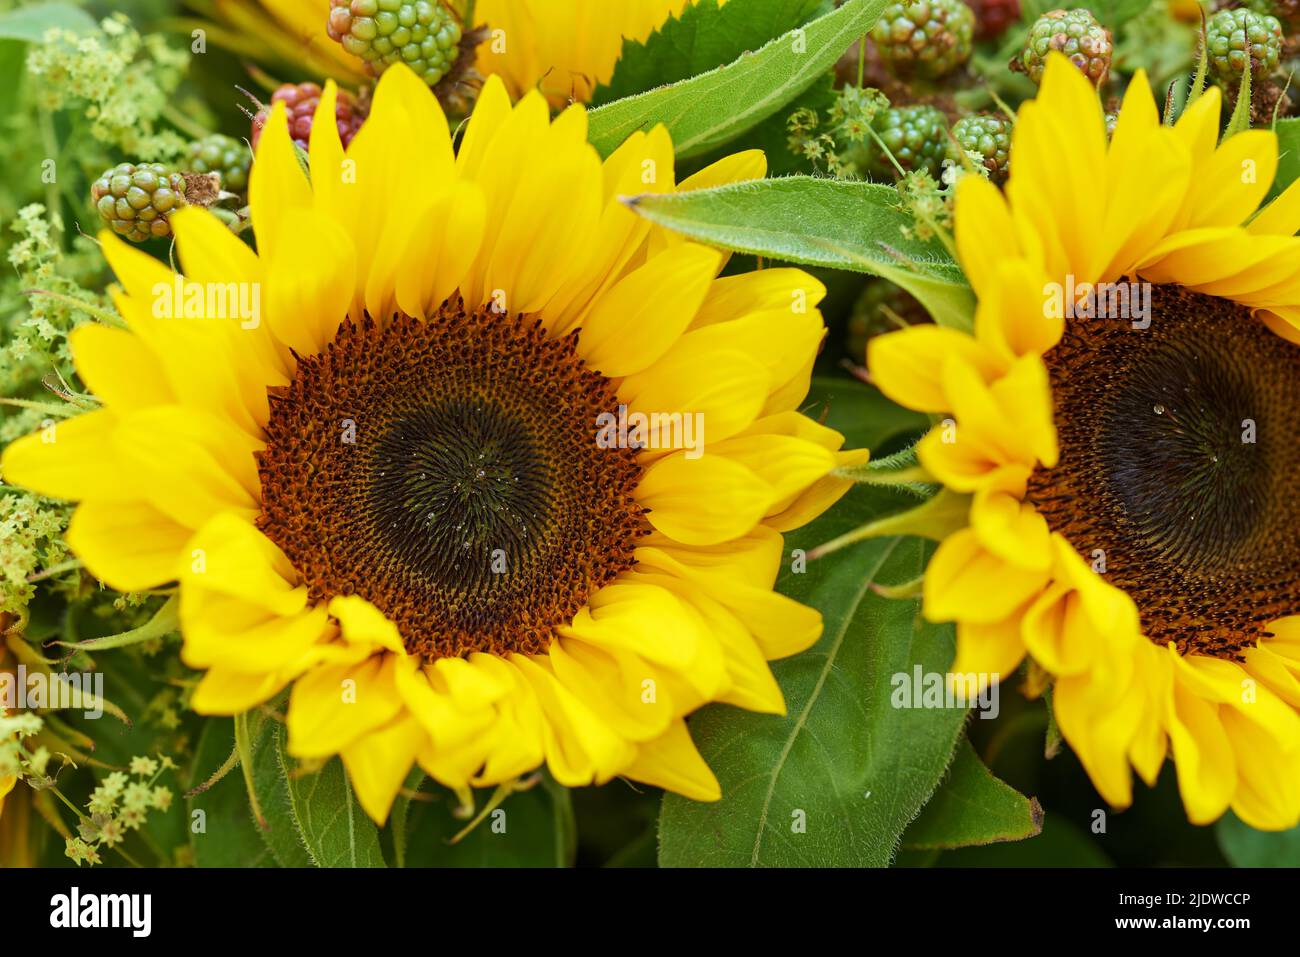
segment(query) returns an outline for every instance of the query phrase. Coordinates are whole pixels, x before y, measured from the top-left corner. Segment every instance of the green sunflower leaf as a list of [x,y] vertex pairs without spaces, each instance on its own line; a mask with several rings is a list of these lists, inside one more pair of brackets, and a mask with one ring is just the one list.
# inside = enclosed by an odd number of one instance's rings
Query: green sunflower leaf
[[674,83],[722,66],[833,8],[831,0],[731,0],[719,8],[718,0],[698,0],[686,6],[678,16],[671,17],[644,41],[624,40],[621,54],[609,83],[598,86],[591,99],[594,108],[668,83]]
[[[254,709],[245,717],[249,741],[250,767],[242,770],[251,780],[251,787],[258,811],[252,810],[246,789],[244,795],[245,810],[277,863],[283,867],[309,867],[313,864],[293,812],[288,783],[281,763],[280,722],[271,714],[284,706],[288,694],[283,694],[262,708]],[[259,822],[257,812],[262,815]]]
[[1229,812],[1219,820],[1215,828],[1219,847],[1230,863],[1237,867],[1300,867],[1300,827],[1281,832],[1264,832],[1252,828]]
[[908,828],[903,838],[903,847],[911,849],[947,849],[1021,840],[1039,835],[1042,829],[1043,811],[1036,799],[1026,797],[995,777],[983,763],[968,740],[963,738],[946,778],[919,816]]
[[914,219],[901,207],[897,191],[885,185],[800,176],[749,182],[675,194],[646,194],[625,200],[631,208],[656,223],[712,245],[794,263],[862,272],[886,278],[913,294],[940,324],[969,328],[974,305],[973,294],[960,269],[938,239],[920,240],[913,235]]
[[[966,713],[965,709],[899,709],[891,705],[892,676],[920,666],[926,672],[946,672],[954,656],[952,626],[927,624],[920,616],[918,600],[888,600],[871,589],[874,583],[894,585],[916,578],[924,568],[929,546],[917,540],[892,538],[862,542],[796,573],[800,563],[792,561],[778,580],[778,590],[823,612],[825,632],[810,650],[772,665],[788,706],[785,716],[761,715],[718,704],[701,710],[690,721],[692,736],[721,783],[723,799],[711,805],[665,794],[660,818],[660,863],[665,866],[884,866],[891,862],[903,832],[932,795],[949,765]],[[826,516],[787,537],[786,552],[797,560],[800,552],[906,503],[896,492],[858,485]],[[863,435],[862,410],[874,392],[858,384],[820,380],[811,407],[826,403],[829,425]],[[887,432],[900,433],[913,423],[899,416]]]
[[773,40],[755,51],[745,53],[724,67],[603,105],[589,114],[589,140],[606,157],[632,133],[663,123],[671,134],[678,157],[693,157],[738,136],[792,101],[830,69],[847,47],[870,29],[886,5],[886,0],[849,0],[837,10]]
[[1279,161],[1276,173],[1267,202],[1281,193],[1300,176],[1300,118],[1284,118],[1278,120],[1273,128],[1278,138]]
[[288,734],[282,725],[277,725],[276,734],[279,761],[283,770],[294,821],[312,863],[319,867],[380,868],[385,866],[377,828],[357,801],[341,759],[332,757],[319,771],[301,775],[285,749]]

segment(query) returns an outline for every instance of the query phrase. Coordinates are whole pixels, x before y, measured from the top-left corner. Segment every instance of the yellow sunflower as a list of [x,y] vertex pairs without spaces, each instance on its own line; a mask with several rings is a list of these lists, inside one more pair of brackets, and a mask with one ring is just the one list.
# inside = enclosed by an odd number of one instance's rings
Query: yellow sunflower
[[[79,503],[66,538],[88,569],[113,587],[132,592],[179,581],[184,661],[206,671],[192,698],[201,713],[242,713],[294,682],[287,713],[289,751],[306,759],[341,754],[365,810],[381,821],[413,762],[451,788],[504,782],[545,762],[559,782],[578,786],[622,775],[703,799],[718,798],[718,784],[693,747],[682,717],[709,700],[779,714],[784,701],[764,661],[806,649],[820,634],[819,614],[771,591],[782,555],[782,533],[824,511],[849,485],[830,471],[865,460],[866,452],[839,452],[843,437],[797,413],[823,332],[820,283],[799,270],[781,269],[717,278],[724,256],[656,229],[624,207],[620,195],[675,189],[671,140],[662,126],[634,136],[602,163],[586,139],[586,110],[576,104],[551,121],[546,100],[534,90],[513,107],[501,80],[488,81],[456,154],[434,95],[404,66],[380,78],[370,119],[344,152],[332,122],[312,126],[309,181],[298,163],[278,104],[260,141],[249,187],[256,254],[207,213],[190,208],[172,218],[183,277],[106,233],[102,247],[121,284],[115,300],[130,330],[86,325],[71,336],[78,371],[104,407],[13,443],[3,457],[5,480]],[[764,175],[761,152],[730,156],[679,185],[688,188]],[[204,294],[260,295],[262,321],[221,316]],[[333,116],[336,89],[328,85],[317,115]],[[627,422],[626,442],[608,423]],[[183,299],[187,318],[168,318]]]
[[1106,800],[1121,808],[1131,803],[1131,766],[1150,785],[1170,755],[1190,820],[1209,823],[1230,807],[1255,828],[1290,828],[1300,815],[1300,520],[1297,512],[1300,438],[1293,416],[1300,390],[1300,183],[1259,211],[1277,168],[1277,141],[1272,131],[1245,131],[1219,144],[1220,99],[1216,88],[1195,100],[1172,127],[1163,126],[1143,72],[1130,84],[1109,145],[1096,92],[1063,56],[1052,55],[1038,98],[1024,105],[1017,118],[1006,195],[980,177],[964,177],[957,188],[955,219],[957,251],[978,297],[973,334],[932,325],[889,334],[868,347],[869,368],[884,392],[905,406],[946,416],[919,444],[919,461],[969,517],[943,538],[925,576],[924,609],[932,619],[958,623],[957,674],[1008,675],[1028,656],[1054,678],[1052,698],[1059,726]]

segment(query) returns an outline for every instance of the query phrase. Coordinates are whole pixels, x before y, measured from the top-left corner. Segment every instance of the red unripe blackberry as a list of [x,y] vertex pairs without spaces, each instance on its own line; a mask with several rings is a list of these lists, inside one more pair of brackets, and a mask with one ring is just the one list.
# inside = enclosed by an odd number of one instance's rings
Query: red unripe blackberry
[[1004,33],[1011,25],[1019,20],[1021,15],[1021,7],[1020,0],[965,0],[975,14],[975,39],[981,41],[996,39]]
[[[255,151],[263,127],[269,117],[274,103],[281,102],[285,104],[290,135],[294,142],[304,150],[308,148],[313,119],[322,93],[321,87],[314,83],[307,82],[299,84],[284,84],[274,92],[269,104],[259,104],[259,109],[253,118],[251,142]],[[343,90],[338,90],[335,111],[336,122],[342,145],[346,147],[363,124],[365,116],[354,96]]]

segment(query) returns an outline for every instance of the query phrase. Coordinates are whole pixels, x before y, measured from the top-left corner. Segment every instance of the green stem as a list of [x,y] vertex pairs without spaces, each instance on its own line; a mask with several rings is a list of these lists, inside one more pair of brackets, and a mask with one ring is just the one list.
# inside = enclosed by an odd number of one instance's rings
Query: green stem
[[886,471],[872,468],[868,465],[837,468],[831,472],[834,476],[851,480],[857,483],[864,484],[887,486],[922,484],[934,484],[934,478],[920,466]]
[[480,825],[482,821],[506,800],[512,793],[529,790],[539,782],[540,776],[535,774],[527,778],[516,778],[505,782],[498,786],[496,790],[480,812],[459,832],[448,841],[449,844],[456,844]]
[[71,417],[78,411],[68,406],[23,399],[5,397],[0,399],[0,405],[27,409],[61,417]]
[[69,808],[81,820],[89,820],[89,817],[83,812],[67,798],[62,793],[57,786],[52,786],[47,789],[51,792]]
[[120,317],[101,308],[64,294],[45,289],[33,288],[22,291],[25,296],[45,296],[86,313],[107,325],[124,329],[128,327]]
[[234,716],[235,747],[238,753],[251,810],[263,832],[269,830],[269,825],[260,807],[256,794],[253,777],[252,746],[248,725],[248,711]]
[[80,568],[84,565],[80,559],[71,559],[46,569],[27,578],[27,583],[34,583],[55,576],[64,572]]
[[58,182],[58,158],[59,150],[52,112],[48,110],[40,110],[40,123],[43,146],[47,158],[55,162],[55,174],[53,179],[45,184],[47,210],[54,233],[55,244],[62,249],[62,231]]

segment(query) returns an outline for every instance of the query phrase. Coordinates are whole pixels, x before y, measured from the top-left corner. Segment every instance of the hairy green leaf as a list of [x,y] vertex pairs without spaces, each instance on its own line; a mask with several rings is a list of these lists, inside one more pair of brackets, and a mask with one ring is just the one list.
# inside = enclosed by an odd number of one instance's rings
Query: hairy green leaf
[[320,867],[372,868],[386,866],[381,850],[377,829],[356,799],[341,759],[333,758],[317,772],[300,775],[285,748],[288,733],[279,725],[276,732],[280,763],[285,775],[293,817],[312,863]]
[[1036,799],[1026,797],[994,776],[980,759],[967,739],[962,740],[946,778],[917,819],[911,824],[903,838],[903,846],[914,849],[946,849],[1020,840],[1038,835],[1042,831],[1043,811]]
[[700,241],[742,252],[801,264],[851,270],[881,276],[899,285],[916,297],[939,323],[969,328],[974,297],[958,265],[936,239],[921,240],[912,235],[913,219],[901,206],[895,189],[878,184],[799,176],[740,183],[683,193],[639,196],[626,200],[631,207],[646,218]]
[[1292,117],[1278,120],[1274,128],[1278,141],[1279,158],[1277,170],[1269,195],[1269,201],[1278,195],[1300,176],[1300,118]]
[[245,793],[245,808],[277,863],[283,867],[311,867],[312,863],[293,813],[288,784],[280,758],[280,722],[272,714],[283,706],[288,694],[283,694],[263,707],[249,712],[246,718],[250,740],[252,789],[262,816],[260,823]]
[[[660,826],[660,863],[666,866],[882,866],[890,863],[903,831],[933,793],[950,761],[966,713],[964,709],[904,709],[891,706],[891,677],[919,665],[927,672],[945,672],[953,659],[954,641],[951,626],[934,626],[921,620],[917,600],[891,601],[873,592],[872,583],[897,584],[916,578],[925,566],[927,547],[917,540],[885,539],[864,542],[805,569],[793,561],[778,580],[778,590],[822,611],[825,631],[813,649],[772,665],[788,705],[785,716],[758,715],[719,704],[703,709],[691,719],[692,735],[722,784],[723,800],[709,805],[669,794],[664,797]],[[830,514],[787,538],[787,555],[797,553],[900,506],[897,493],[866,486],[855,488]],[[860,408],[874,392],[854,383],[820,380],[810,406],[827,408],[831,426],[861,433]],[[901,415],[889,428],[875,428],[878,434],[901,431],[913,422]]]
[[727,65],[693,77],[609,103],[591,112],[589,119],[589,139],[603,155],[608,155],[636,130],[647,130],[662,122],[670,133],[679,158],[700,154],[739,135],[796,98],[830,68],[849,45],[872,28],[887,0],[849,0],[835,11],[771,41],[754,52],[744,54]]
[[609,83],[596,88],[591,104],[597,107],[616,100],[638,94],[667,83],[673,83],[722,66],[801,25],[816,16],[826,13],[832,5],[828,0],[731,0],[720,8],[717,0],[698,0],[686,6],[678,16],[671,17],[644,41],[625,39],[620,57]]

